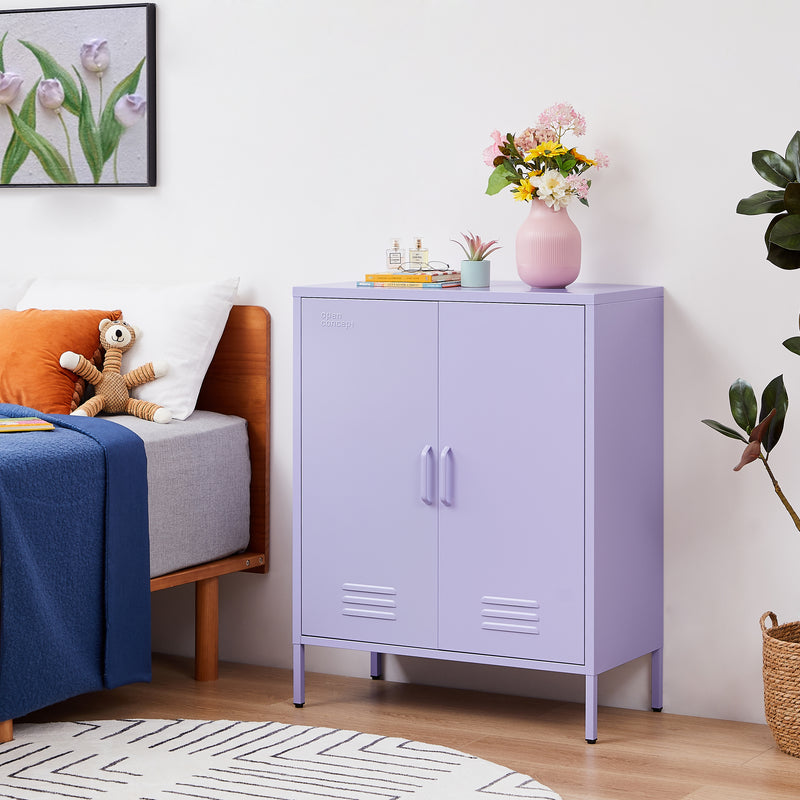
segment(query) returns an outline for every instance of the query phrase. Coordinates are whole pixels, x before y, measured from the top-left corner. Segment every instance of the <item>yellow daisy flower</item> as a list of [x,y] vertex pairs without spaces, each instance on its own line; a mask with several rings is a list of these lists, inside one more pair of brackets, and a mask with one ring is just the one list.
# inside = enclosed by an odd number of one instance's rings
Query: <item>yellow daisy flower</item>
[[533,159],[539,157],[552,157],[565,154],[568,152],[567,148],[559,142],[549,141],[540,144],[526,155],[528,159]]
[[528,179],[521,179],[520,185],[513,188],[514,200],[525,201],[531,200],[535,193],[535,188],[533,187]]

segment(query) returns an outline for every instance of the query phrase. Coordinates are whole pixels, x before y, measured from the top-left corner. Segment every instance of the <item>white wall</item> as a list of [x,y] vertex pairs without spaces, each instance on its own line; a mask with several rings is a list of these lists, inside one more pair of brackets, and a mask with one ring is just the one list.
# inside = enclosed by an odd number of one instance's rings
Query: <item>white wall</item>
[[[502,241],[506,247],[493,257],[493,278],[514,280],[513,239],[527,209],[504,195],[487,198],[481,153],[492,129],[522,130],[553,102],[571,102],[589,120],[585,151],[605,150],[613,161],[592,187],[591,208],[571,211],[584,236],[583,281],[663,284],[666,289],[666,710],[762,722],[759,615],[770,608],[786,621],[800,615],[800,537],[778,503],[759,464],[735,475],[738,447],[700,424],[702,417],[727,418],[727,385],[742,374],[760,387],[784,370],[791,397],[800,391],[800,363],[779,345],[796,331],[800,276],[779,271],[764,260],[764,219],[736,216],[737,200],[765,187],[749,164],[753,149],[782,149],[799,126],[796,54],[781,34],[800,23],[796,0],[766,0],[755,9],[749,0],[677,0],[649,5],[636,0],[578,0],[562,5],[521,0],[407,0],[401,3],[372,0],[162,0],[158,5],[159,186],[154,189],[8,189],[0,193],[4,271],[31,274],[126,274],[152,278],[240,274],[243,301],[265,304],[273,315],[272,566],[269,576],[233,576],[222,581],[222,658],[286,667],[290,665],[291,399],[291,288],[293,284],[352,279],[379,263],[388,237],[424,235],[434,257],[459,260],[450,238],[469,228]],[[391,659],[388,677],[581,700],[583,679],[461,665]],[[178,590],[155,597],[155,647],[175,652],[191,652],[190,591]],[[600,677],[600,703],[647,709],[649,665],[641,660]],[[792,455],[800,439],[800,424],[790,411],[786,434],[771,460],[788,494],[800,503],[800,466]],[[365,655],[310,648],[310,670],[366,675]]]

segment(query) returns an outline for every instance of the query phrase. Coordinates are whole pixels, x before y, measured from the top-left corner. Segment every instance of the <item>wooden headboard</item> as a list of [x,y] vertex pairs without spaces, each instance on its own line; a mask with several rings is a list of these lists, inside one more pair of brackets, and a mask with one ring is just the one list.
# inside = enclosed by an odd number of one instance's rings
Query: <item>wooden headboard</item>
[[226,326],[200,391],[197,404],[198,409],[239,416],[247,419],[251,466],[250,505],[250,542],[246,552],[151,579],[151,590],[156,590],[239,571],[268,572],[269,540],[270,373],[270,315],[264,307],[243,305],[232,307]]
[[264,563],[250,570],[263,573],[268,572],[269,530],[269,464],[270,420],[270,315],[264,307],[243,305],[232,307],[227,324],[201,389],[197,405],[199,409],[240,416],[247,420],[251,462],[251,536],[249,550],[264,555]]

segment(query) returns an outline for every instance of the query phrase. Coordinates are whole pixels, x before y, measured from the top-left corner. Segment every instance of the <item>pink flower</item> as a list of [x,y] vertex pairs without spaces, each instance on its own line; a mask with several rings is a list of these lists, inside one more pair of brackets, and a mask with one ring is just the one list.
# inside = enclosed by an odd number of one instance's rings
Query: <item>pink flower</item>
[[535,148],[539,143],[535,130],[529,127],[525,129],[522,133],[514,136],[515,145],[518,151],[523,154]]
[[596,150],[594,157],[595,165],[598,169],[605,168],[609,166],[609,157],[605,154],[599,150]]
[[580,175],[571,174],[566,178],[566,182],[574,194],[580,199],[584,199],[588,196],[589,187],[587,179]]
[[550,107],[541,113],[538,121],[537,128],[549,129],[564,132],[570,129],[577,136],[585,135],[586,127],[585,117],[575,112],[571,104],[561,103]]
[[492,144],[483,151],[483,157],[484,163],[488,166],[493,166],[494,159],[503,154],[500,151],[499,147],[503,140],[500,131],[496,130],[491,133],[492,140]]

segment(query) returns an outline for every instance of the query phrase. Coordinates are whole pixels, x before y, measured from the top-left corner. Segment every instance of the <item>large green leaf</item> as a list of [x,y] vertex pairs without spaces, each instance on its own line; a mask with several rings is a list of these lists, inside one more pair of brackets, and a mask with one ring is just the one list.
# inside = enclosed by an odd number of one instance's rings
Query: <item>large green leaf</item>
[[736,209],[736,213],[747,215],[754,215],[768,213],[778,213],[785,210],[784,196],[785,192],[782,190],[764,190],[739,201]]
[[[18,134],[14,131],[7,147],[0,172],[0,185],[9,185],[13,177],[22,165],[31,150]],[[40,80],[37,81],[28,93],[20,109],[19,116],[28,126],[35,129],[36,123],[36,94]]]
[[784,202],[786,211],[795,215],[800,214],[800,183],[793,181],[786,185],[786,188],[784,194]]
[[783,342],[783,346],[795,354],[800,355],[800,336],[794,336],[796,337],[791,337]]
[[759,175],[769,182],[780,187],[785,187],[789,181],[795,180],[795,173],[793,167],[781,156],[773,151],[767,150],[761,150],[752,153],[752,163]]
[[44,170],[55,184],[73,184],[78,182],[63,157],[49,141],[38,133],[7,106],[15,131],[39,160]]
[[767,260],[782,269],[788,270],[792,270],[800,268],[800,251],[790,250],[783,247],[771,241],[772,232],[779,222],[789,216],[786,212],[776,216],[772,219],[767,227],[765,234],[765,243],[767,250]]
[[779,441],[783,430],[785,418],[788,408],[788,397],[782,374],[773,379],[763,391],[759,421],[763,421],[774,407],[776,414],[761,442],[768,454]]
[[797,131],[788,144],[785,157],[787,161],[793,168],[795,175],[795,180],[800,181],[800,131]]
[[114,114],[114,108],[119,99],[125,95],[134,93],[138,85],[141,71],[145,61],[144,57],[130,74],[121,80],[111,93],[102,112],[99,128],[102,144],[103,163],[107,162],[118,146],[121,135],[124,131],[124,127],[117,120]]
[[729,387],[729,402],[732,415],[737,425],[749,434],[756,424],[756,417],[758,412],[757,403],[754,391],[751,385],[743,379],[738,379]]
[[777,221],[777,222],[771,229],[769,241],[787,250],[800,251],[800,215],[796,214],[788,214]]
[[85,157],[93,176],[94,182],[98,183],[102,174],[104,163],[102,148],[102,142],[99,130],[94,119],[90,97],[85,83],[79,73],[75,69],[81,88],[81,105],[78,126],[79,139]]
[[0,72],[5,72],[3,53],[3,49],[6,38],[8,34],[8,30],[0,39]]
[[49,52],[29,42],[20,40],[21,44],[31,51],[40,64],[44,78],[51,79],[58,79],[61,83],[65,93],[65,99],[63,105],[69,112],[77,116],[80,114],[80,95],[77,85],[68,71],[59,65]]
[[747,439],[743,435],[731,428],[713,420],[705,419],[702,422],[725,436],[747,443]]
[[791,270],[800,269],[800,251],[785,249],[774,243],[770,243],[768,246],[767,260],[771,263],[780,268],[786,270]]
[[490,175],[486,191],[487,195],[495,195],[511,183],[515,182],[516,172],[508,167],[507,162],[504,161],[496,167]]

